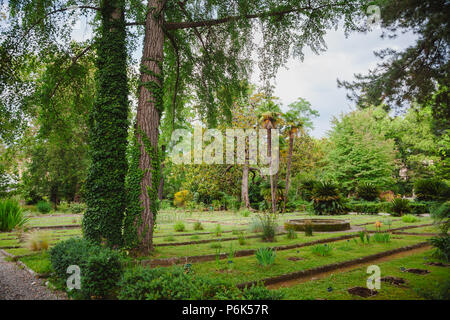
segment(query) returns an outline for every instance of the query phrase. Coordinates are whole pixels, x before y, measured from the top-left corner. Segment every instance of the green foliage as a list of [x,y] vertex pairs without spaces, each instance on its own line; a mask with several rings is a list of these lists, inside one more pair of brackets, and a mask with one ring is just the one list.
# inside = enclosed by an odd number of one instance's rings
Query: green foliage
[[292,229],[288,229],[287,232],[286,238],[289,239],[296,239],[298,237],[296,232],[294,232],[296,231]]
[[262,214],[258,215],[258,217],[262,231],[262,239],[265,241],[274,241],[278,225],[277,220],[277,214],[267,213],[266,214]]
[[125,186],[125,179],[128,168],[126,153],[128,130],[129,125],[128,116],[129,107],[128,102],[127,63],[126,35],[124,14],[114,18],[112,13],[115,9],[124,10],[125,5],[123,1],[108,1],[102,1],[100,7],[101,22],[96,43],[97,55],[96,62],[97,72],[96,76],[97,86],[97,93],[94,105],[91,111],[89,124],[90,132],[89,139],[91,163],[89,169],[86,182],[86,199],[87,209],[84,215],[82,226],[84,237],[99,244],[104,238],[109,246],[123,246],[122,228],[123,218],[127,202]]
[[357,189],[356,189],[358,197],[364,200],[369,201],[374,201],[378,198],[379,194],[380,193],[378,189],[373,183],[368,182],[365,182],[358,184]]
[[410,201],[407,199],[400,198],[396,198],[392,200],[391,205],[392,214],[395,215],[400,216],[406,213],[410,213],[411,210],[409,205]]
[[305,225],[304,230],[305,236],[309,236],[307,237],[313,236],[313,226],[311,222],[307,221],[306,223],[305,221]]
[[68,276],[67,268],[72,265],[76,265],[80,268],[81,274],[81,290],[71,293],[86,300],[92,297],[108,297],[116,286],[122,274],[121,255],[116,251],[96,245],[96,244],[81,238],[72,238],[68,240],[58,242],[55,246],[50,249],[50,259],[52,267],[60,281],[65,283]]
[[270,248],[258,248],[255,254],[258,263],[264,267],[270,266],[274,263],[276,256],[276,252]]
[[86,209],[86,205],[83,203],[78,203],[74,202],[69,204],[69,210],[73,213],[83,213]]
[[329,142],[325,147],[326,158],[325,177],[339,182],[341,188],[347,192],[354,192],[358,184],[369,182],[385,190],[390,188],[394,182],[393,178],[395,165],[395,144],[393,139],[386,139],[387,130],[379,124],[383,121],[378,120],[378,114],[382,118],[387,116],[381,108],[376,109],[358,110],[344,115],[339,119],[333,119],[333,126],[330,136]]
[[232,299],[257,300],[279,300],[284,296],[280,291],[274,290],[269,290],[262,285],[258,285],[245,288],[241,291],[228,282],[217,280],[213,278],[197,276],[191,272],[186,272],[182,267],[160,268],[147,268],[140,267],[127,270],[119,284],[118,298],[122,300],[228,300]]
[[450,187],[443,181],[436,179],[421,179],[416,181],[414,185],[414,189],[416,196],[419,201],[438,201],[444,199],[448,199],[450,193],[449,191]]
[[389,243],[391,238],[389,233],[381,233],[377,232],[372,236],[373,240],[377,243]]
[[330,181],[321,181],[316,183],[315,183],[312,196],[314,212],[319,215],[328,215],[345,214],[347,211],[347,207],[335,183]]
[[214,231],[215,236],[217,237],[221,236],[222,232],[222,230],[220,224],[217,224]]
[[357,201],[349,201],[347,205],[350,211],[355,212],[361,213],[376,214],[380,212],[385,212],[390,211],[387,209],[389,209],[387,204],[382,202],[377,202]]
[[249,217],[251,215],[251,211],[247,209],[242,209],[244,210],[240,210],[239,213],[244,217]]
[[183,222],[181,221],[177,221],[174,225],[174,230],[177,232],[181,232],[185,231],[185,226]]
[[432,206],[432,202],[420,202],[412,201],[414,202],[410,202],[411,213],[414,214],[422,214],[429,213],[430,211],[430,207]]
[[51,204],[46,201],[39,201],[36,206],[37,210],[41,213],[44,214],[49,213],[52,209]]
[[193,230],[199,231],[200,230],[204,230],[203,226],[202,226],[201,222],[197,222],[199,221],[195,222],[193,226]]
[[438,259],[442,259],[446,261],[450,261],[450,235],[446,234],[441,234],[440,236],[434,237],[429,240],[431,244],[435,249],[434,256],[438,258]]
[[436,224],[437,222],[440,229],[442,234],[447,234],[448,231],[450,227],[450,201],[447,201],[441,204],[436,204],[431,207],[431,216],[435,222]]
[[312,179],[305,179],[300,182],[299,190],[300,188],[300,194],[303,200],[310,201],[312,200],[313,190],[316,183],[316,181]]
[[240,232],[238,236],[238,240],[239,244],[240,245],[242,246],[246,244],[246,240],[245,236],[243,232]]
[[5,231],[11,231],[15,228],[19,228],[25,225],[25,224],[29,219],[23,212],[18,201],[11,199],[0,199],[0,231],[4,232]]
[[316,255],[321,256],[329,256],[332,254],[333,248],[331,245],[325,244],[319,244],[311,247],[311,252]]
[[402,221],[406,223],[413,223],[419,221],[419,219],[413,215],[409,214],[402,216]]

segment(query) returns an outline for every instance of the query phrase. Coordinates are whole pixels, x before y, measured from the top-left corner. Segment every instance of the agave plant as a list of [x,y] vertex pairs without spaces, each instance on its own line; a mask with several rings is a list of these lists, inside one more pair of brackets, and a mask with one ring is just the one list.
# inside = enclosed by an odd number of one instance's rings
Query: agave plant
[[400,215],[400,216],[406,213],[409,213],[411,209],[409,205],[409,201],[408,199],[396,198],[394,199],[393,199],[391,203],[392,207],[392,212],[396,215]]
[[347,207],[344,202],[337,187],[333,182],[329,181],[322,181],[315,184],[313,189],[312,196],[314,210],[316,214],[321,215],[328,215],[343,214],[347,212]]
[[5,199],[0,201],[0,231],[10,231],[15,228],[19,228],[23,226],[29,219],[29,218],[25,216],[22,209],[17,201],[12,199]]
[[374,201],[379,195],[379,190],[373,183],[367,182],[363,182],[358,185],[357,189],[357,193],[358,197],[367,201]]

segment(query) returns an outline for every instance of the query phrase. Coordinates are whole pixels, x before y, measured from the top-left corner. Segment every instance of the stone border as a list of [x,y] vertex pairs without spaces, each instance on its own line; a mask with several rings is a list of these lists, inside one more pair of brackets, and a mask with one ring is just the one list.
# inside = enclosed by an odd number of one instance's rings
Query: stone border
[[318,232],[323,231],[321,232],[336,231],[344,231],[351,230],[350,221],[341,219],[316,219],[313,218],[309,219],[295,219],[289,220],[284,223],[284,227],[286,230],[291,229],[298,231],[306,231],[307,222],[309,221],[309,225],[311,226],[312,231]]
[[310,269],[304,270],[267,278],[260,280],[251,281],[243,283],[238,284],[237,287],[241,289],[249,286],[256,285],[259,281],[265,285],[270,285],[291,280],[301,279],[302,278],[315,275],[326,272],[337,270],[341,268],[348,267],[365,263],[395,254],[420,248],[424,247],[429,246],[429,242],[420,242],[420,243],[395,249],[390,250],[378,253],[363,257],[336,263],[326,265]]

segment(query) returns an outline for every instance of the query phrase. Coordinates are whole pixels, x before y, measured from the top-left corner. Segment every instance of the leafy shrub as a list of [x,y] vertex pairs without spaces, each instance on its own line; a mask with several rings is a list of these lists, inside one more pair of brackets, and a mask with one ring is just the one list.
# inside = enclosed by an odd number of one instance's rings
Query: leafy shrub
[[429,240],[432,246],[436,249],[434,253],[434,256],[439,259],[441,259],[446,261],[450,261],[450,236],[447,234],[443,234],[436,237],[434,237]]
[[[171,204],[170,200],[165,199],[160,202],[160,209],[163,210],[167,210],[171,208]],[[189,205],[185,206],[188,207],[188,206]]]
[[429,212],[430,210],[430,202],[420,202],[412,201],[414,202],[410,202],[411,213],[414,214],[424,214]]
[[261,285],[252,286],[241,291],[235,286],[229,282],[224,281],[208,277],[198,276],[190,272],[181,267],[161,268],[148,268],[138,267],[138,268],[127,270],[119,283],[119,287],[118,298],[124,300],[223,300],[237,299],[260,300],[279,300],[284,296],[280,291],[274,290],[269,290]]
[[83,213],[86,209],[86,204],[82,203],[72,202],[69,206],[70,211],[74,213]]
[[222,232],[222,230],[220,224],[217,224],[215,229],[214,232],[216,236],[217,237],[221,236]]
[[373,201],[377,199],[380,193],[379,189],[373,184],[368,182],[364,182],[357,185],[357,193],[358,197],[367,201]]
[[305,236],[313,236],[313,226],[312,224],[309,220],[305,222],[304,230],[305,234]]
[[25,225],[25,224],[30,218],[26,217],[22,209],[17,201],[12,199],[4,199],[0,201],[0,231],[10,231],[15,228],[19,228]]
[[376,214],[380,212],[385,211],[386,206],[385,204],[380,202],[376,202],[358,201],[359,202],[351,201],[353,202],[349,202],[348,207],[349,210],[354,212],[372,214]]
[[53,268],[59,280],[65,282],[69,274],[66,273],[69,266],[76,265],[80,268],[81,274],[81,289],[71,293],[78,297],[84,298],[99,297],[107,297],[115,287],[122,274],[121,255],[116,251],[96,245],[84,239],[78,238],[72,238],[67,240],[58,242],[54,247],[50,249],[50,260]]
[[276,255],[276,252],[270,248],[260,248],[256,251],[255,255],[260,265],[264,266],[264,267],[272,265],[274,263]]
[[36,206],[39,212],[43,214],[49,213],[51,210],[52,209],[51,204],[46,201],[39,201]]
[[182,207],[186,205],[186,203],[189,199],[189,195],[190,195],[188,190],[183,190],[174,194],[174,201],[173,199],[174,206],[178,207]]
[[213,200],[211,204],[214,210],[217,211],[221,210],[222,206],[222,202],[219,200]]
[[174,225],[174,230],[177,232],[183,232],[185,230],[185,226],[183,222],[181,221],[177,221]]
[[375,242],[380,243],[389,243],[390,241],[390,234],[388,233],[378,233],[378,232],[374,234],[373,237],[372,237]]
[[222,247],[221,243],[217,242],[213,243],[210,245],[210,248],[217,249],[223,248]]
[[300,194],[303,200],[310,202],[312,200],[313,190],[316,183],[316,181],[312,179],[303,179],[300,183]]
[[173,235],[170,235],[166,237],[165,236],[164,241],[168,242],[172,242],[176,240],[175,239]]
[[402,221],[406,223],[413,223],[419,221],[419,219],[413,215],[409,214],[402,216]]
[[193,228],[193,229],[197,231],[204,230],[204,229],[201,223],[197,221],[197,222],[194,223]]
[[411,210],[409,205],[410,201],[408,199],[396,198],[392,200],[391,205],[392,214],[396,216],[400,215],[400,216],[406,213],[410,213]]
[[286,237],[288,239],[296,239],[297,237],[297,232],[296,234],[295,230],[291,229],[286,230],[288,231]]
[[415,290],[417,294],[428,300],[446,300],[446,301],[450,300],[450,280],[447,279],[443,281],[435,284],[437,285],[435,286],[430,287],[426,286],[415,288]]
[[330,215],[343,214],[348,211],[346,204],[341,196],[337,187],[333,182],[327,181],[322,181],[315,184],[313,189],[312,196],[314,211],[317,215]]
[[240,214],[244,217],[249,217],[251,215],[251,211],[247,209],[242,209],[244,210],[240,210]]
[[277,216],[274,214],[270,213],[266,213],[266,214],[259,215],[258,217],[260,221],[262,229],[262,239],[265,241],[274,241],[275,239],[276,232],[277,228]]
[[242,298],[242,299],[247,300],[279,300],[283,299],[284,295],[281,291],[277,290],[271,290],[267,289],[264,285],[260,284],[256,284],[258,285],[252,286],[249,288],[245,287],[243,291]]
[[241,232],[238,236],[238,241],[241,246],[246,244],[246,241],[245,236],[243,232]]
[[44,231],[34,231],[32,232],[26,236],[26,241],[25,243],[26,247],[32,251],[36,251],[47,250],[49,246],[50,236],[48,232]]
[[333,248],[331,245],[325,244],[320,244],[311,247],[311,252],[316,255],[323,256],[327,256],[331,255]]
[[421,179],[416,181],[414,185],[414,189],[416,197],[419,201],[438,201],[449,197],[449,186],[443,181],[434,178],[432,179]]
[[441,204],[436,204],[432,206],[431,207],[431,216],[436,223],[438,223],[442,233],[446,235],[448,231],[450,226],[450,201],[448,201]]

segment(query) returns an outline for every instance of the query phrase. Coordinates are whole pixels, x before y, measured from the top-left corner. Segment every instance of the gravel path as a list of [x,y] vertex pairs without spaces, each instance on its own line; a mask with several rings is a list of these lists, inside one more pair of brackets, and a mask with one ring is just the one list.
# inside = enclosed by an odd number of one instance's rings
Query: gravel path
[[34,278],[31,274],[26,271],[19,268],[15,263],[6,261],[4,256],[0,252],[0,300],[54,300],[65,299],[64,294],[60,293],[55,294],[46,287],[41,284],[42,280]]

